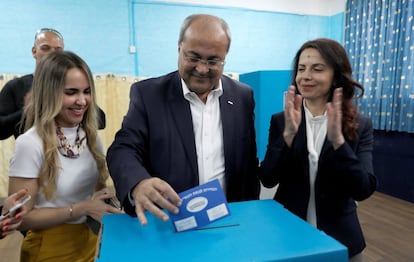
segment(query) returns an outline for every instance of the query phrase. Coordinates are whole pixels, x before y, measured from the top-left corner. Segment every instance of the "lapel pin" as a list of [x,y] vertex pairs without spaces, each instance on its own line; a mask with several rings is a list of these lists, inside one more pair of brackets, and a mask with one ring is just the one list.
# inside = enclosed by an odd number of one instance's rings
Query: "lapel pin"
[[226,102],[231,105],[233,105],[233,102],[229,100]]

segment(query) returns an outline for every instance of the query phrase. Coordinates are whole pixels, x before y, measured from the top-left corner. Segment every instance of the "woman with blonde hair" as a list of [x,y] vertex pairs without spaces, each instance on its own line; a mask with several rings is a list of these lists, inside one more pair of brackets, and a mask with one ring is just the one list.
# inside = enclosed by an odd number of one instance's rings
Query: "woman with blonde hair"
[[25,110],[26,132],[16,140],[15,151],[10,164],[9,195],[21,188],[27,188],[32,198],[28,204],[28,211],[19,229],[28,231],[22,244],[21,261],[94,261],[96,237],[85,223],[88,215],[99,221],[104,213],[120,213],[122,211],[105,203],[105,199],[112,198],[114,194],[105,194],[105,184],[108,174],[102,145],[97,133],[96,100],[93,77],[88,65],[77,55],[68,51],[57,51],[49,54],[42,58],[36,68],[30,100]]

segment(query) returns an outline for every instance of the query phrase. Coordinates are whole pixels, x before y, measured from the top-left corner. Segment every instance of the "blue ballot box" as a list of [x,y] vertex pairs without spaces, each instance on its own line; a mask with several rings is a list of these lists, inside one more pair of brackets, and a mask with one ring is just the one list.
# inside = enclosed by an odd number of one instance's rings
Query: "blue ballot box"
[[97,262],[129,261],[238,261],[284,261],[319,262],[328,261],[343,262],[348,261],[347,248],[337,241],[286,210],[279,204],[272,199],[240,202],[229,204],[231,215],[199,229],[176,233],[172,221],[164,222],[147,213],[148,225],[143,227],[139,224],[138,219],[124,214],[104,215],[102,222],[102,229],[99,249],[97,253]]

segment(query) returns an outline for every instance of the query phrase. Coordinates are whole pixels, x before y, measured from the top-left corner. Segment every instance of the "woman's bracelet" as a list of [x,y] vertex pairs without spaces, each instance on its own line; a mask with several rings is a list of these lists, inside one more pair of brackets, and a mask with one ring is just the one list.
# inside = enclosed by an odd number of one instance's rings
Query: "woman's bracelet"
[[73,205],[72,203],[69,207],[70,217],[71,218],[73,218]]

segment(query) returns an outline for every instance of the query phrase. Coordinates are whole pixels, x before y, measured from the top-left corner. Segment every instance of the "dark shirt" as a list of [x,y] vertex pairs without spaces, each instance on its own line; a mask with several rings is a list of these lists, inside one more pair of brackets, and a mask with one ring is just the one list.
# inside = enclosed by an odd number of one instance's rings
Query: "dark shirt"
[[[13,135],[16,139],[23,131],[23,125],[21,125],[24,103],[24,99],[26,95],[30,90],[32,85],[33,79],[33,74],[29,74],[18,78],[13,79],[6,83],[0,93],[0,140],[6,139]],[[105,129],[106,121],[105,114],[102,109],[98,108],[98,129]]]
[[21,77],[13,79],[6,83],[0,93],[0,139],[6,139],[13,135],[16,137],[20,134],[19,131],[19,124],[22,117],[24,102],[24,98],[26,94],[30,91],[33,79],[33,75],[29,74]]

